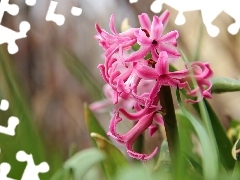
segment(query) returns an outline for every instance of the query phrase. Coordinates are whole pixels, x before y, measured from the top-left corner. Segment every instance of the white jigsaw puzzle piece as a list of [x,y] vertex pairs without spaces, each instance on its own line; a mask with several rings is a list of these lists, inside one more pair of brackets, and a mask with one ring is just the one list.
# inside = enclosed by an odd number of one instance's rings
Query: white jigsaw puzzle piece
[[238,33],[240,26],[240,13],[239,9],[240,5],[240,0],[217,0],[219,1],[213,0],[155,0],[151,5],[150,7],[151,11],[155,13],[159,13],[162,9],[162,5],[165,4],[173,8],[179,12],[175,20],[175,24],[180,25],[184,24],[186,20],[184,14],[183,16],[183,12],[200,10],[202,15],[203,22],[207,30],[207,31],[210,36],[215,37],[219,34],[220,31],[218,27],[212,24],[213,22],[216,18],[221,12],[225,12],[226,13],[233,18],[234,18],[235,22],[228,27],[228,32],[234,35]]
[[11,168],[10,164],[4,162],[0,164],[0,180],[16,180],[8,177],[7,178],[8,173],[9,173]]
[[63,15],[59,14],[55,14],[55,12],[58,2],[54,1],[51,1],[50,4],[46,17],[46,21],[52,21],[54,22],[59,26],[63,25],[65,21],[65,17]]
[[229,1],[224,1],[223,7],[223,11],[233,18],[235,21],[236,22],[228,26],[228,32],[233,35],[237,34],[239,30],[240,26],[240,10],[239,12],[240,4],[240,0],[227,0]]
[[19,7],[15,4],[9,4],[9,0],[1,0],[0,3],[0,24],[2,21],[2,19],[5,12],[7,12],[12,15],[14,16],[18,14],[19,12]]
[[4,111],[8,110],[9,106],[9,102],[7,100],[3,99],[2,101],[1,99],[0,110]]
[[5,134],[10,136],[14,136],[15,134],[15,130],[17,126],[19,123],[19,119],[16,117],[13,116],[9,118],[8,121],[8,127],[4,127],[0,125],[0,133]]
[[134,3],[138,2],[138,0],[129,0],[130,3]]
[[36,4],[36,0],[25,0],[25,3],[29,6],[34,6]]
[[8,50],[10,54],[16,54],[14,53],[18,52],[18,46],[17,46],[15,41],[19,39],[21,39],[27,37],[27,33],[30,29],[30,24],[28,22],[24,21],[20,23],[19,30],[21,31],[17,32],[16,32],[4,26],[0,25],[0,45],[4,43],[8,43]]
[[82,13],[82,9],[77,7],[72,7],[71,12],[72,15],[76,16],[80,16]]
[[27,154],[27,153],[23,151],[18,151],[16,155],[16,159],[20,162],[27,162],[27,165],[22,176],[21,180],[40,180],[38,175],[40,174],[38,173],[44,173],[48,172],[50,168],[49,167],[48,163],[44,162],[40,163],[39,165],[35,165],[32,154]]

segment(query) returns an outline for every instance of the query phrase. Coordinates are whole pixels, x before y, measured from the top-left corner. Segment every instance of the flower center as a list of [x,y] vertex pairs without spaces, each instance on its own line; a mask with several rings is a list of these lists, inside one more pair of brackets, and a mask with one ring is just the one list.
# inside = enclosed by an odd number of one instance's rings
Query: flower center
[[153,39],[152,44],[156,45],[158,43],[155,39],[154,41]]
[[149,32],[145,29],[141,29],[144,33],[145,31],[146,36],[149,37],[150,37],[150,36]]
[[152,67],[152,68],[156,68],[155,67],[156,62],[152,59],[148,59],[148,65]]

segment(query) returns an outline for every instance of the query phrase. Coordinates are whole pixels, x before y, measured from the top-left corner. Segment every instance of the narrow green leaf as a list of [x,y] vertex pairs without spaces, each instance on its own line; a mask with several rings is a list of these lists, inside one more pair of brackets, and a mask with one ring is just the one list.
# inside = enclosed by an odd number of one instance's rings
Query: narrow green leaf
[[236,161],[232,176],[231,180],[235,180],[239,179],[240,175],[240,139],[238,139],[234,145],[232,149],[232,155],[233,157]]
[[86,172],[90,169],[95,165],[100,162],[104,160],[105,156],[101,151],[95,148],[91,148],[89,149],[83,150],[77,153],[70,158],[64,163],[63,168],[58,171],[52,176],[50,180],[62,180],[70,178],[68,177],[73,177],[73,179],[82,179]]
[[[181,110],[177,110],[175,113],[178,121],[178,125],[180,142],[181,151],[185,157],[193,167],[197,173],[202,174],[201,159],[200,154],[196,150],[199,148],[196,140],[194,143],[194,138],[198,136],[197,135],[191,123],[185,115]],[[186,170],[187,165],[185,162],[182,162],[183,165],[179,166],[182,172],[185,168]],[[186,167],[182,167],[184,164]]]
[[[15,179],[20,179],[23,171],[26,165],[24,163],[16,161],[16,153],[20,150],[22,150],[29,154],[32,154],[36,163],[39,163],[47,160],[42,141],[39,132],[35,123],[28,97],[24,89],[23,83],[20,81],[18,73],[14,66],[13,61],[7,52],[7,50],[3,48],[5,46],[0,46],[0,77],[1,82],[0,91],[0,98],[7,99],[10,105],[9,110],[1,113],[0,125],[7,125],[7,119],[11,116],[15,116],[19,119],[20,123],[16,128],[16,136],[11,137],[0,133],[1,161],[8,162],[11,166],[11,170],[8,176]],[[51,166],[51,162],[49,162],[50,168],[50,172],[46,173],[41,173],[40,176],[41,179],[48,179],[51,172],[54,171],[54,167]],[[4,114],[4,116],[1,115]]]
[[[63,58],[63,61],[65,65],[68,69],[71,74],[78,80],[89,93],[94,99],[100,99],[102,98],[101,93],[102,89],[99,83],[94,77],[90,71],[88,71],[88,68],[79,60],[77,58],[72,52],[68,51],[65,49],[61,49],[60,52]],[[97,71],[97,68],[96,69]]]
[[238,80],[233,79],[229,78],[214,78],[211,80],[213,85],[212,86],[211,92],[214,93],[220,93],[229,92],[240,91],[240,81]]
[[118,172],[123,168],[127,166],[128,166],[127,160],[126,159],[123,155],[120,150],[116,148],[112,143],[102,136],[96,133],[91,133],[91,136],[95,141],[99,149],[103,151],[105,153],[106,157],[106,158],[103,162],[103,166],[105,170],[108,180],[112,180],[113,178],[116,174]]
[[214,149],[214,146],[207,132],[202,123],[198,121],[195,117],[186,110],[183,105],[181,100],[179,90],[177,89],[176,93],[179,106],[182,111],[191,123],[199,139],[202,149],[203,154],[202,158],[203,170],[203,174],[205,179],[216,179],[218,175],[218,159],[217,154]]
[[75,179],[81,179],[86,172],[94,165],[104,160],[105,159],[105,155],[99,150],[95,148],[91,148],[91,149],[84,150],[77,153],[65,162],[64,167],[66,169],[71,169],[73,170],[73,174]]
[[239,180],[240,174],[240,161],[236,161],[236,162],[233,172],[231,179],[232,180]]
[[[220,160],[226,169],[227,171],[228,169],[230,170],[234,168],[234,161],[231,155],[232,144],[228,137],[227,138],[227,134],[219,118],[207,100],[204,99],[204,103],[207,111],[209,115],[211,124],[213,129],[214,134],[219,151]],[[198,104],[195,104],[193,105],[196,111],[200,114],[200,112]]]
[[171,164],[171,160],[167,141],[164,140],[162,143],[159,157],[158,161],[154,169],[154,171],[160,171],[164,173],[164,174],[167,173],[171,173],[171,168],[172,170]]
[[84,112],[85,120],[90,134],[91,133],[93,132],[98,134],[102,136],[107,139],[109,139],[109,138],[106,133],[105,131],[96,118],[92,112],[89,108],[87,104],[84,104]]
[[119,180],[151,180],[166,179],[170,179],[166,176],[161,174],[162,175],[153,176],[153,174],[146,169],[143,165],[138,164],[134,164],[130,167],[126,168],[122,170],[118,173],[116,178],[113,179],[116,180],[114,179]]

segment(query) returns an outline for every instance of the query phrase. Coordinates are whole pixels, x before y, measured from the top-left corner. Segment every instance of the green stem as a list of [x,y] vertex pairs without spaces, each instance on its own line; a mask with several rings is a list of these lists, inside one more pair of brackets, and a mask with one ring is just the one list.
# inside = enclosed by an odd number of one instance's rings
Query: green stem
[[177,158],[178,144],[179,140],[177,124],[173,102],[172,96],[171,94],[171,90],[169,86],[162,86],[160,91],[159,93],[160,99],[160,103],[162,107],[163,112],[165,113],[163,116],[164,124],[167,138],[170,155],[172,163],[173,172],[176,172]]

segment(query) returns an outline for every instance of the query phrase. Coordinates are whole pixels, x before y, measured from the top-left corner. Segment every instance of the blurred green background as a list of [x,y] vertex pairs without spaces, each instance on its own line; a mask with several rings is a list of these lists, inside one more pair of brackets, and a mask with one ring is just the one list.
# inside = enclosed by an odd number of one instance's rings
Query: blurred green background
[[[10,0],[10,2],[19,5],[20,9],[19,15],[15,17],[5,13],[1,24],[16,31],[21,21],[26,20],[30,22],[31,28],[27,38],[16,41],[20,51],[14,55],[8,55],[6,44],[0,46],[0,99],[6,99],[11,103],[8,112],[0,112],[0,121],[2,125],[7,125],[7,119],[11,116],[17,116],[20,120],[16,137],[11,137],[0,134],[0,146],[2,150],[0,156],[0,161],[6,161],[12,165],[10,177],[18,177],[22,172],[26,164],[17,162],[14,155],[20,150],[24,150],[28,153],[32,153],[36,164],[46,160],[50,165],[50,172],[40,176],[46,179],[61,167],[63,161],[77,151],[91,147],[92,143],[84,119],[83,106],[84,102],[90,103],[103,98],[101,88],[104,83],[96,66],[103,61],[103,52],[93,37],[96,33],[94,25],[97,21],[101,27],[109,31],[108,23],[111,14],[115,14],[115,22],[117,30],[120,31],[121,23],[127,16],[130,26],[139,27],[137,16],[145,11],[150,17],[154,14],[150,11],[150,6],[153,1],[147,1],[141,0],[137,3],[131,4],[126,0],[119,1],[115,0],[83,0],[67,1],[59,0],[56,12],[64,15],[66,19],[64,26],[58,26],[53,22],[47,22],[45,18],[50,1],[44,0],[38,0],[34,7],[29,7],[22,1]],[[235,21],[225,13],[221,13],[213,23],[219,27],[221,31],[218,37],[212,38],[207,34],[206,29],[202,23],[201,12],[197,11],[184,13],[188,22],[182,26],[178,26],[173,23],[178,12],[165,4],[164,9],[169,9],[171,13],[170,21],[165,32],[177,29],[180,35],[178,45],[190,60],[200,60],[210,62],[215,77],[228,77],[240,80],[240,52],[239,33],[234,36],[227,33],[227,27]],[[214,95],[210,102],[227,129],[231,120],[240,120],[239,104],[240,100],[239,92]],[[110,116],[106,113],[96,115],[107,131]],[[72,6],[80,7],[84,10],[80,17],[73,17],[70,12]],[[159,138],[147,139],[145,143],[151,144]]]

